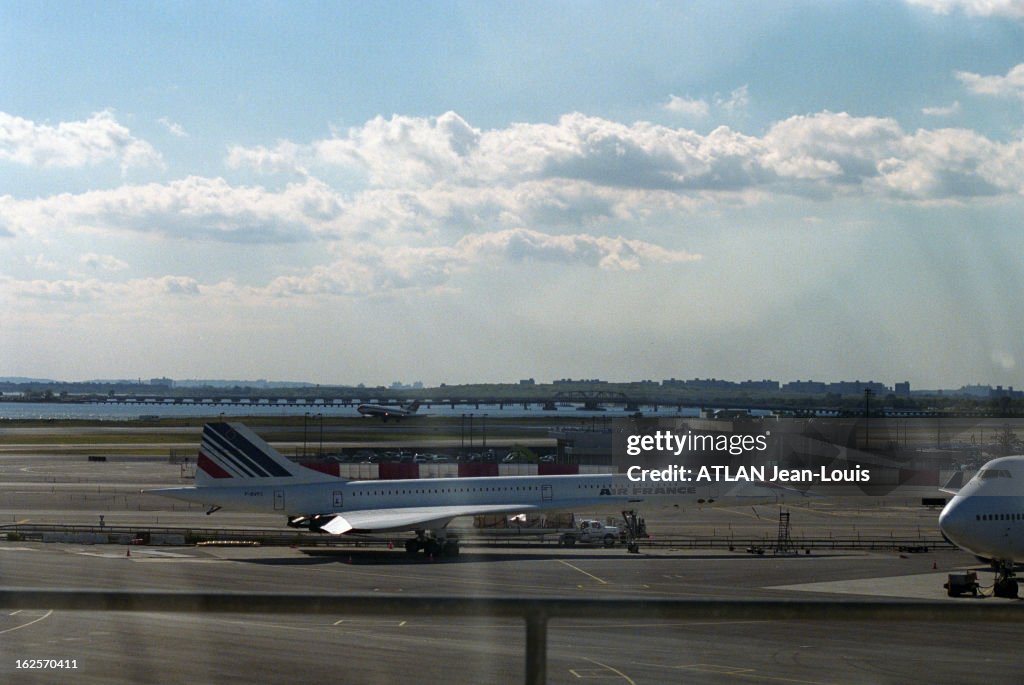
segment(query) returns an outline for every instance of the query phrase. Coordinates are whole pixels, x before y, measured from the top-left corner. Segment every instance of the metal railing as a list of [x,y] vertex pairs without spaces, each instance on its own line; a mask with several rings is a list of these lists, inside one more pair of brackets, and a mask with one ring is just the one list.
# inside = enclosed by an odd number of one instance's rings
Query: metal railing
[[529,685],[546,683],[547,624],[550,619],[642,619],[665,620],[844,621],[999,622],[1024,622],[1024,608],[1019,602],[991,604],[894,600],[860,602],[817,600],[708,600],[564,599],[496,597],[492,598],[329,595],[317,594],[76,590],[47,590],[31,588],[0,588],[0,607],[17,610],[44,609],[67,611],[107,611],[197,613],[304,614],[399,616],[419,615],[524,619],[526,627],[525,682]]
[[[295,530],[242,528],[224,529],[189,527],[161,527],[141,525],[81,525],[28,523],[0,525],[0,535],[13,534],[27,540],[42,540],[47,533],[129,535],[145,539],[153,535],[183,535],[187,544],[203,541],[254,541],[264,545],[332,546],[347,547],[386,547],[389,542],[400,547],[406,536],[353,537],[335,536]],[[792,537],[789,545],[796,550],[895,550],[926,547],[930,550],[952,550],[957,548],[939,535],[900,536]],[[660,536],[637,540],[643,549],[743,549],[755,547],[771,550],[776,546],[777,538],[768,534],[757,537],[723,536]],[[549,546],[558,544],[560,534],[492,536],[461,529],[456,531],[463,545],[529,547],[542,545]]]

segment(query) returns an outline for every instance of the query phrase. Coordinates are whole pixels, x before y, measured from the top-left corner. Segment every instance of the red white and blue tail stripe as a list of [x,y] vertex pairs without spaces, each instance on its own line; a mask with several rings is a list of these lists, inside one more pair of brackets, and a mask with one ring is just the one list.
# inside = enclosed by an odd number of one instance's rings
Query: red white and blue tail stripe
[[331,477],[303,467],[287,459],[241,423],[207,423],[203,429],[202,440],[197,463],[196,486],[286,483],[297,483],[332,479]]

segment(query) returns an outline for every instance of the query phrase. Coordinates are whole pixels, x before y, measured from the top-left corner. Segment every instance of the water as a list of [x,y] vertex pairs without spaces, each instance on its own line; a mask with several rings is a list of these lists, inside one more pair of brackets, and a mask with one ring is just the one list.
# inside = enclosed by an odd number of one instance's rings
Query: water
[[[360,417],[354,406],[306,405],[272,405],[262,404],[236,405],[232,404],[212,405],[145,403],[123,404],[108,403],[94,404],[32,403],[22,402],[0,402],[0,419],[107,420],[130,420],[153,416],[169,418],[266,416],[302,416],[308,413],[340,417]],[[536,404],[525,410],[521,405],[506,405],[503,409],[496,405],[480,405],[479,409],[472,405],[458,405],[454,407],[439,404],[429,407],[423,406],[417,416],[435,416],[458,417],[464,415],[510,418],[539,417],[559,417],[564,419],[598,417],[618,418],[634,414],[619,407],[610,407],[605,411],[580,411],[576,405],[561,406],[555,411],[546,411]],[[699,416],[699,407],[684,407],[681,413],[673,406],[666,406],[655,412],[648,407],[642,407],[643,416]]]

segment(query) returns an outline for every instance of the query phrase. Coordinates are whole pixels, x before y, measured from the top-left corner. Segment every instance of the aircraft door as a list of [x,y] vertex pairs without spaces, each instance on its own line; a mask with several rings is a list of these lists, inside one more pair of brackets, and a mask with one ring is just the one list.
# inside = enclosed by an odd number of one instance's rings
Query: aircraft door
[[552,501],[552,485],[542,485],[541,488],[542,501]]
[[284,510],[285,506],[285,498],[283,490],[274,490],[274,511]]
[[339,510],[343,508],[343,491],[333,491],[333,507],[335,510]]

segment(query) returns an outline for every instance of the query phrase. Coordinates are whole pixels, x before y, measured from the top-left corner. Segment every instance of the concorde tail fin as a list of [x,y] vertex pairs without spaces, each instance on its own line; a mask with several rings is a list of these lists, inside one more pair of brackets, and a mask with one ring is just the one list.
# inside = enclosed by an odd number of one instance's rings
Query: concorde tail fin
[[223,486],[236,486],[337,481],[335,477],[304,467],[286,458],[243,424],[218,422],[204,425],[197,463],[196,487]]

